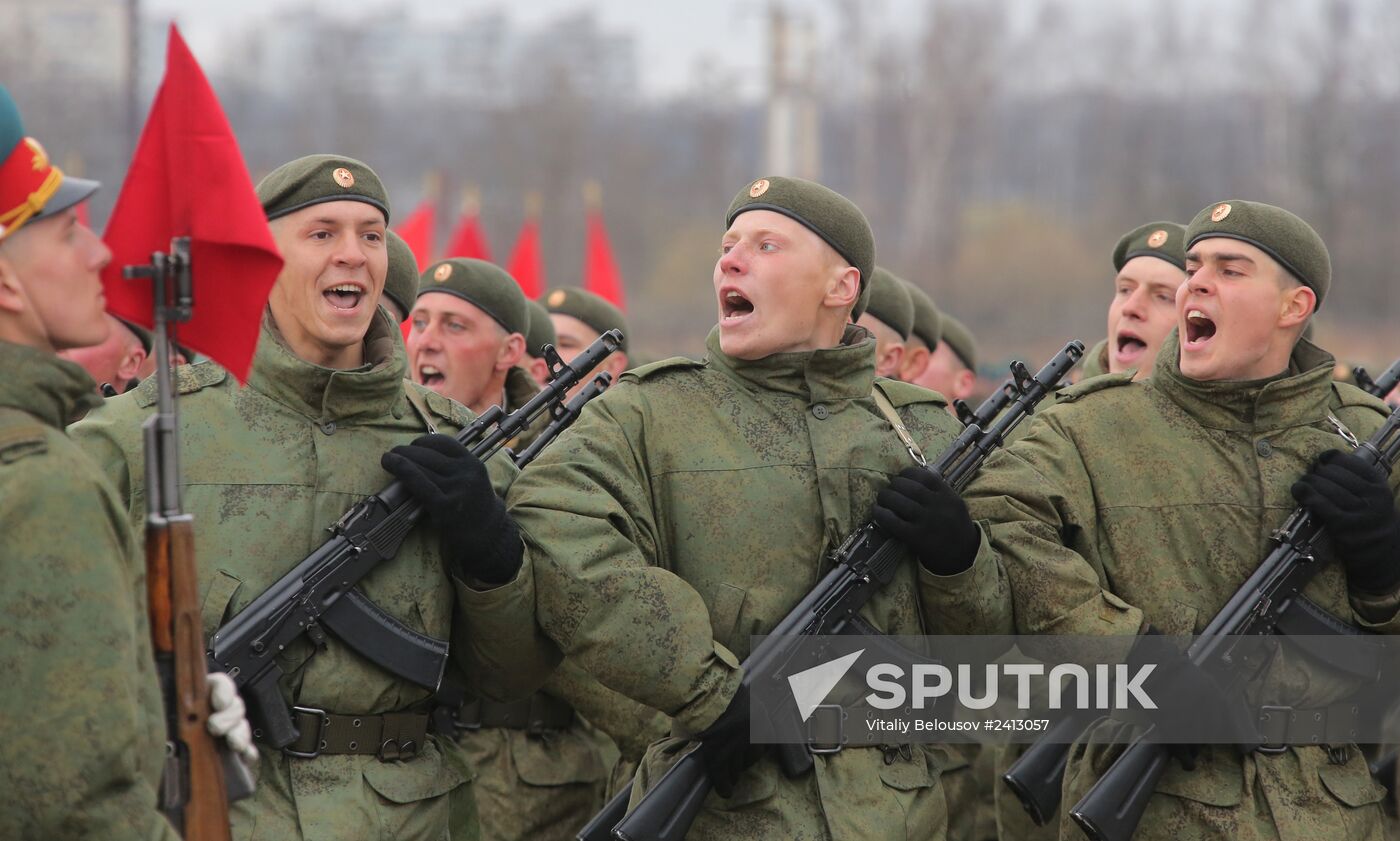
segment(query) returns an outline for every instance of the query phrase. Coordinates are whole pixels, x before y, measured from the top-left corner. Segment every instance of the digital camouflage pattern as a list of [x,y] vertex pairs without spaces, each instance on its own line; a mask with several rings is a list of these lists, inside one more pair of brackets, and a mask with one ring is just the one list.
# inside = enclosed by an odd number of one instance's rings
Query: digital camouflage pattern
[[[525,405],[541,391],[540,387],[526,370],[518,366],[513,366],[506,374],[504,392],[505,404],[502,408],[508,413],[513,412]],[[546,412],[525,430],[506,443],[514,451],[519,452],[528,447],[550,423],[549,414]]]
[[[406,398],[405,389],[417,390],[441,431],[453,431],[471,420],[468,409],[404,380],[408,367],[400,333],[381,310],[367,334],[364,367],[336,371],[301,361],[283,343],[268,316],[247,385],[241,388],[219,367],[209,362],[179,368],[179,409],[185,508],[194,516],[205,633],[232,617],[327,537],[326,528],[353,504],[393,480],[380,466],[380,454],[425,433],[425,423]],[[470,797],[446,797],[463,791],[472,771],[456,742],[431,735],[419,755],[409,761],[383,763],[373,756],[332,755],[300,760],[263,747],[256,797],[233,805],[235,839],[431,839],[476,837],[476,821]],[[446,574],[436,531],[426,522],[411,533],[395,558],[360,582],[366,596],[415,630],[451,641],[454,664],[473,680],[473,690],[504,700],[529,693],[544,679],[548,667],[529,658],[533,640],[533,586],[528,565],[513,583],[480,593]],[[279,657],[286,700],[339,714],[426,711],[429,692],[380,670],[334,639],[318,654],[304,637]],[[145,503],[140,427],[156,401],[153,380],[111,401],[72,429],[76,438],[96,458],[126,500],[129,517],[137,519]],[[490,460],[491,475],[502,492],[516,470],[504,457]]]
[[[1322,451],[1348,446],[1327,418],[1331,412],[1361,440],[1373,432],[1388,414],[1383,404],[1353,387],[1331,382],[1332,356],[1301,341],[1284,376],[1246,383],[1192,381],[1180,375],[1176,332],[1165,341],[1151,379],[1133,385],[1128,374],[1102,376],[1064,391],[1024,438],[991,458],[965,495],[973,517],[983,522],[985,537],[972,569],[928,591],[945,630],[958,627],[984,633],[1136,635],[1147,622],[1169,635],[1199,632],[1267,553],[1270,534],[1296,506],[1288,489]],[[1346,764],[1329,764],[1324,748],[1299,745],[1278,756],[1252,753],[1241,758],[1233,747],[1208,749],[1191,773],[1172,762],[1140,825],[1136,838],[1368,838],[1381,836],[1381,788],[1372,780],[1359,750],[1351,746]],[[1331,563],[1304,591],[1323,608],[1373,631],[1391,634],[1399,625],[1396,594],[1372,598],[1348,592],[1341,565]],[[1345,696],[1348,678],[1310,682],[1295,655],[1283,648],[1253,702],[1316,708]],[[1121,726],[1107,719],[1086,733],[1070,757],[1063,802],[1076,802],[1117,749],[1105,744],[1105,729]],[[1077,834],[1061,807],[1061,837]]]
[[940,745],[948,759],[940,778],[949,807],[947,835],[948,841],[996,841],[997,830],[993,799],[994,786],[1001,784],[993,777],[995,752],[993,747],[968,742]]
[[520,729],[486,728],[462,733],[461,741],[477,775],[473,786],[483,837],[497,841],[572,841],[577,832],[607,801],[612,770],[620,757],[636,762],[650,742],[662,738],[670,730],[667,717],[602,686],[574,663],[565,658],[540,691],[569,702],[579,714],[569,727],[532,734]]
[[[535,569],[540,623],[553,640],[601,683],[674,718],[674,736],[652,745],[641,764],[633,799],[727,707],[736,690],[752,635],[768,632],[829,568],[828,552],[868,518],[877,491],[912,460],[870,397],[876,386],[886,393],[926,452],[941,452],[958,430],[939,396],[921,388],[874,378],[873,340],[863,328],[849,326],[842,347],[774,355],[756,362],[731,359],[720,350],[717,329],[709,335],[707,360],[672,359],[627,372],[615,386],[587,407],[579,421],[522,474],[507,496]],[[711,794],[688,838],[942,839],[947,821],[937,751],[916,745],[909,751],[852,748],[815,759],[814,773],[788,780],[769,758],[741,775],[731,799]],[[923,634],[929,620],[919,595],[917,563],[906,557],[892,581],[861,612],[887,634]]]
[[1082,380],[1109,373],[1108,350],[1108,339],[1103,339],[1089,350],[1081,359],[1079,379]]
[[177,841],[178,835],[156,808],[166,734],[146,611],[144,558],[137,548],[122,505],[99,469],[62,431],[75,416],[101,402],[91,378],[75,364],[30,348],[0,341],[0,491],[0,667],[6,679],[0,693],[0,783],[5,793],[0,809],[0,838],[44,841],[92,839]]

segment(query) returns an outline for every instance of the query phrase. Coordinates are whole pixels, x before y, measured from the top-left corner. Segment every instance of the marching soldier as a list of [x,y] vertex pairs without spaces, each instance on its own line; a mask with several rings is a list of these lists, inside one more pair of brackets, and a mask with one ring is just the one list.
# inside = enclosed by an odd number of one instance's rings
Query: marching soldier
[[[199,523],[196,544],[206,635],[231,618],[325,539],[325,529],[351,505],[399,477],[427,512],[426,522],[409,534],[394,559],[359,582],[364,595],[417,632],[450,641],[453,660],[483,694],[504,699],[528,693],[542,681],[552,663],[530,658],[534,588],[529,566],[521,567],[521,545],[498,497],[516,470],[506,459],[494,458],[485,466],[448,434],[471,422],[468,409],[407,380],[408,364],[398,327],[379,306],[387,269],[388,200],[378,176],[362,162],[337,155],[312,155],[277,168],[256,189],[285,264],[272,290],[249,380],[243,387],[211,361],[180,368],[178,377],[186,507]],[[301,737],[284,751],[263,749],[257,795],[233,805],[235,837],[262,839],[435,839],[477,832],[466,787],[472,772],[457,742],[431,730],[432,692],[383,671],[332,636],[317,647],[304,636],[279,656],[283,693]],[[133,520],[145,507],[140,426],[156,398],[149,383],[109,402],[73,430],[113,480]]]
[[[1204,208],[1186,229],[1186,280],[1176,292],[1176,328],[1163,343],[1150,378],[1138,383],[1130,371],[1097,377],[1065,390],[1023,438],[992,458],[966,494],[970,516],[988,525],[979,549],[966,555],[967,570],[941,580],[932,598],[941,606],[935,628],[975,628],[981,633],[1082,634],[1199,633],[1264,556],[1271,533],[1298,502],[1325,525],[1334,551],[1304,593],[1335,616],[1373,632],[1392,633],[1399,627],[1400,567],[1393,563],[1400,541],[1393,482],[1349,453],[1349,439],[1368,437],[1388,414],[1383,404],[1356,388],[1331,381],[1333,358],[1299,336],[1330,290],[1331,272],[1327,249],[1312,227],[1283,209],[1253,202],[1227,201]],[[1321,743],[1303,733],[1275,733],[1288,747],[1242,754],[1231,744],[1180,750],[1184,763],[1171,762],[1149,803],[1136,838],[1381,837],[1381,791],[1355,745]],[[1062,803],[1074,804],[1120,749],[1111,735],[1130,725],[1107,718],[1091,727],[1070,754]],[[1310,720],[1348,678],[1316,663],[1332,679],[1306,699],[1275,679],[1303,665],[1283,647],[1265,675],[1287,712],[1278,721]],[[1185,660],[1162,664],[1163,704],[1224,712],[1218,689]],[[963,504],[946,488],[935,488],[950,523]],[[1343,709],[1327,720],[1329,732],[1347,731]],[[949,534],[979,531],[968,518]],[[1075,833],[1061,807],[1061,836]]]
[[1107,337],[1087,352],[1082,365],[1083,378],[1106,373],[1119,373],[1130,370],[1136,371],[1139,378],[1147,376],[1153,369],[1157,353],[1166,337],[1176,325],[1175,293],[1185,277],[1184,228],[1173,222],[1153,222],[1130,231],[1119,240],[1113,252],[1113,264],[1116,272],[1113,297],[1109,306]]
[[109,327],[108,338],[98,345],[61,351],[58,355],[81,366],[98,385],[98,391],[104,395],[122,393],[139,385],[139,373],[151,352],[150,335],[143,330],[139,332],[126,322],[108,313],[106,317]]
[[526,303],[529,326],[525,336],[526,341],[525,356],[522,365],[540,387],[544,386],[549,380],[548,367],[543,354],[543,348],[547,345],[555,345],[557,340],[550,314],[539,302],[527,299]]
[[876,342],[876,376],[898,378],[902,367],[906,343],[910,337],[914,320],[914,305],[904,281],[878,265],[871,279],[869,302],[865,312],[854,322],[870,331]]
[[[939,396],[874,375],[874,343],[867,330],[849,323],[874,267],[874,240],[863,214],[849,200],[814,182],[771,176],[744,186],[729,209],[713,281],[718,318],[702,362],[676,357],[628,372],[520,477],[508,499],[535,568],[541,625],[547,634],[603,684],[674,718],[673,735],[648,749],[632,793],[634,801],[699,733],[706,772],[715,785],[688,838],[940,839],[947,819],[934,752],[919,745],[883,750],[857,746],[814,755],[813,773],[793,780],[748,743],[748,703],[737,691],[750,636],[768,631],[822,576],[828,551],[868,518],[887,479],[914,461],[892,425],[907,426],[918,446],[932,453],[947,445],[957,431]],[[919,633],[924,624],[920,582],[930,574],[910,557],[862,613],[887,633]],[[877,510],[876,517],[937,571],[939,556],[902,517]]]
[[[179,839],[156,805],[165,761],[166,724],[151,646],[143,560],[116,494],[95,464],[63,432],[77,415],[102,404],[93,381],[77,364],[59,358],[55,353],[103,343],[114,320],[105,315],[100,271],[112,257],[108,248],[78,219],[75,208],[98,190],[98,183],[69,177],[51,164],[41,144],[26,136],[10,92],[0,85],[0,300],[0,485],[0,569],[5,581],[0,600],[0,664],[6,679],[0,694],[0,780],[7,794],[0,811],[0,838],[52,841],[67,839]],[[208,726],[248,758],[256,760],[242,706],[226,676],[211,676],[215,709]]]
[[397,233],[386,229],[387,267],[383,294],[380,303],[388,312],[395,325],[404,322],[418,294],[420,278],[415,256],[405,241]]
[[937,347],[931,352],[929,360],[923,371],[910,382],[943,394],[949,401],[971,397],[976,387],[977,346],[969,330],[956,318],[944,311],[940,311],[940,337]]
[[899,379],[911,383],[925,370],[932,352],[939,346],[941,334],[940,315],[930,296],[922,289],[906,279],[904,283],[913,305],[914,317],[910,333],[906,343]]
[[631,366],[628,356],[629,344],[628,338],[629,330],[625,316],[618,308],[600,296],[576,287],[563,287],[548,292],[545,302],[557,338],[556,348],[562,360],[567,363],[589,346],[604,332],[610,329],[620,330],[624,338],[620,349],[603,361],[598,368],[570,392],[571,397],[583,388],[588,379],[600,372],[609,372],[616,383],[620,374]]

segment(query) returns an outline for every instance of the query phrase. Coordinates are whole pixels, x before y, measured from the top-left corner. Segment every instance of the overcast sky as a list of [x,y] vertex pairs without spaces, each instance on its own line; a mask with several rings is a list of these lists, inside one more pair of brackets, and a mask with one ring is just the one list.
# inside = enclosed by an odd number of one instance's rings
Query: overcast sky
[[[309,4],[327,14],[343,14],[360,20],[375,15],[410,14],[421,20],[454,20],[504,8],[515,23],[528,27],[583,9],[595,9],[604,29],[634,34],[644,94],[653,98],[684,91],[698,61],[717,63],[726,71],[761,73],[766,39],[766,4],[760,0],[553,0],[524,0],[508,4],[495,0],[403,0],[399,3],[325,0],[142,0],[147,14],[161,17],[174,16],[197,56],[216,67],[222,60],[221,42],[225,36],[249,26],[271,26]],[[787,6],[819,16],[819,26],[829,31],[836,6],[834,0],[788,0]],[[880,8],[903,7],[911,11],[919,4],[914,0],[865,0],[864,5]]]

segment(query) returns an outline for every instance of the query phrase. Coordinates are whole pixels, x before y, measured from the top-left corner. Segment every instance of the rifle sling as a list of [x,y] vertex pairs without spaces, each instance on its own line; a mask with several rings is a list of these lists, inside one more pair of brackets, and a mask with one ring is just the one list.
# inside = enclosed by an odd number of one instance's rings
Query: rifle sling
[[921,449],[913,438],[894,406],[880,389],[877,387],[872,389],[872,399],[879,410],[889,423],[913,459],[920,465],[926,465],[926,460]]

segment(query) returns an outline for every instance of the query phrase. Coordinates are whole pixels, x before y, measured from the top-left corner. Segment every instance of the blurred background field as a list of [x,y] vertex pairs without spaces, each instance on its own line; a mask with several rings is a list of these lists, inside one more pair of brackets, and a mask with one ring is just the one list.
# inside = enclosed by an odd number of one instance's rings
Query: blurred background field
[[1400,253],[1400,5],[1386,0],[839,0],[673,3],[632,0],[536,0],[514,4],[420,0],[400,4],[255,0],[0,0],[0,76],[16,95],[28,126],[62,166],[107,184],[91,209],[95,229],[104,224],[164,63],[165,27],[177,21],[221,97],[254,179],[293,156],[330,150],[364,159],[386,179],[398,221],[428,198],[436,202],[437,243],[445,244],[466,193],[475,192],[491,252],[503,262],[535,202],[547,285],[578,284],[583,265],[586,183],[600,183],[603,216],[626,288],[635,344],[650,355],[698,352],[715,315],[710,277],[729,199],[748,180],[774,172],[815,178],[855,199],[874,224],[879,261],[921,285],[975,331],[989,370],[1013,355],[1040,361],[1071,336],[1092,343],[1104,335],[1115,239],[1130,227],[1160,218],[1186,222],[1201,206],[1235,197],[1287,206],[1315,225],[1331,247],[1336,281],[1317,325],[1320,342],[1346,359],[1382,368],[1400,352],[1395,273]]

